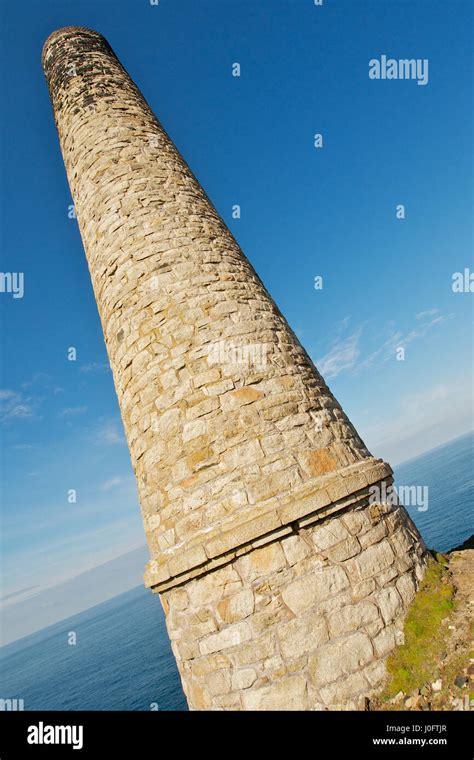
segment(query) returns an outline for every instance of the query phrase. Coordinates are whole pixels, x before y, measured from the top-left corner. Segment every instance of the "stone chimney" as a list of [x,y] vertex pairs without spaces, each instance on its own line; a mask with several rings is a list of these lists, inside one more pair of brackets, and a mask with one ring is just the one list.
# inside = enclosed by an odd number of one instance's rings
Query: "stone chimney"
[[43,61],[62,151],[95,294],[136,479],[151,558],[145,572],[145,585],[160,595],[183,686],[191,709],[359,709],[384,680],[386,657],[396,645],[405,614],[423,574],[426,550],[404,508],[377,495],[392,483],[390,467],[369,452],[200,185],[107,43],[97,31],[69,26],[52,33],[44,46]]

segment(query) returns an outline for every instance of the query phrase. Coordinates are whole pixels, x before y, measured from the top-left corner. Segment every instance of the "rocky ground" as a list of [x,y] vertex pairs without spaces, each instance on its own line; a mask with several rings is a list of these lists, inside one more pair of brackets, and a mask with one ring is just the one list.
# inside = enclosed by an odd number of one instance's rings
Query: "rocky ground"
[[473,618],[474,596],[474,535],[466,543],[447,554],[436,554],[431,561],[425,580],[411,608],[405,624],[405,643],[397,649],[388,662],[389,678],[384,692],[367,706],[371,710],[382,710],[445,711],[474,709],[474,639]]

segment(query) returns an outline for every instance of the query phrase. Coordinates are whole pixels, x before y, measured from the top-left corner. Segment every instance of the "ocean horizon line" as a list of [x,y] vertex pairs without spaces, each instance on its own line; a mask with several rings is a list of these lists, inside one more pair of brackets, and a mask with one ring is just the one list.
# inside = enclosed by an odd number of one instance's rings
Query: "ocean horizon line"
[[[140,589],[145,593],[149,593],[142,584],[137,584],[137,586],[121,591],[93,604],[65,617],[50,623],[47,625],[8,641],[4,644],[0,642],[0,656],[4,656],[8,653],[5,650],[10,647],[19,646],[20,649],[27,648],[28,644],[24,647],[19,644],[28,638],[37,636],[41,638],[47,631],[87,613],[92,611],[97,608],[114,601],[125,595],[135,593]],[[423,458],[443,448],[453,444],[474,434],[474,429],[472,429],[458,436],[423,452],[413,457],[393,465],[394,470]],[[72,577],[70,581],[74,580],[81,576],[98,570],[114,560],[109,560],[77,575]],[[30,597],[32,599],[51,590],[69,582],[64,580],[59,584],[53,586]],[[142,547],[137,547],[116,557],[115,560],[125,557],[129,554],[142,548],[146,548],[145,542]],[[13,604],[12,609],[17,605]],[[34,645],[35,641],[30,644]]]

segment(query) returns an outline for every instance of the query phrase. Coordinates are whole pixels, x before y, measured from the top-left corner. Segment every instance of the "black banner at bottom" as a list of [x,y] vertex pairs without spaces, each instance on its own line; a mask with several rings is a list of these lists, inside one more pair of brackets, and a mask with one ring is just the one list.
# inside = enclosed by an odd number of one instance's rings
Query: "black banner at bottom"
[[[282,739],[292,752],[299,754],[302,744],[313,746],[314,756],[320,755],[320,750],[335,752],[356,751],[376,757],[394,756],[408,753],[410,757],[427,757],[472,758],[472,713],[466,712],[254,712],[33,712],[0,712],[0,760],[19,760],[25,757],[71,758],[110,756],[138,758],[145,754],[162,755],[174,747],[180,754],[189,747],[195,753],[214,746],[217,754],[252,750],[252,755],[260,744],[266,753],[276,746],[283,752]],[[216,745],[209,744],[215,735]]]

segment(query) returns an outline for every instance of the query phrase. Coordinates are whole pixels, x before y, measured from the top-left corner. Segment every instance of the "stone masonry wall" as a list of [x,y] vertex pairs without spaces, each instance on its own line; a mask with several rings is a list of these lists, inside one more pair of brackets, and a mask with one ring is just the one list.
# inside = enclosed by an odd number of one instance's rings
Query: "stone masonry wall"
[[266,710],[364,709],[364,700],[380,688],[386,675],[385,662],[388,654],[401,639],[404,614],[413,597],[424,568],[423,548],[413,540],[417,535],[403,507],[373,504],[347,511],[249,552],[228,565],[162,595],[169,635],[190,706],[195,709]]
[[[191,707],[263,707],[277,703],[285,681],[295,692],[290,704],[311,706],[346,702],[376,682],[381,673],[380,641],[393,646],[392,629],[384,617],[389,605],[401,616],[410,596],[409,572],[415,572],[422,545],[416,531],[393,533],[389,526],[405,515],[403,508],[371,525],[360,493],[392,475],[389,465],[372,457],[190,170],[104,38],[92,30],[73,27],[53,32],[44,46],[43,61],[64,160],[96,298],[137,484],[151,558],[145,573],[145,584],[162,594],[171,638]],[[349,535],[351,518],[330,516],[344,508],[359,509],[357,520],[368,527],[363,536]],[[380,569],[380,577],[364,576],[354,585],[359,562]],[[340,642],[352,673],[344,680],[340,671],[344,657],[334,654]],[[320,536],[342,536],[336,547],[318,546]],[[331,616],[330,604],[344,606],[339,624]],[[318,665],[316,648],[326,651],[330,665]],[[402,570],[403,559],[409,549],[413,563]],[[312,528],[307,526],[323,518],[327,524]]]
[[[235,527],[274,510],[270,499],[288,494],[327,473],[370,459],[370,454],[178,152],[101,35],[87,30],[65,30],[54,33],[45,44],[43,59],[69,182],[83,239],[137,482],[150,552],[158,564],[149,581],[151,586],[183,571],[183,548],[188,549],[188,566],[197,566],[226,550],[210,546],[208,554],[201,544]],[[219,349],[234,345],[265,347],[265,362],[257,364],[219,360]],[[258,524],[255,537],[262,532]]]

